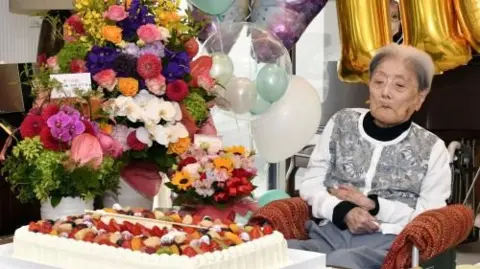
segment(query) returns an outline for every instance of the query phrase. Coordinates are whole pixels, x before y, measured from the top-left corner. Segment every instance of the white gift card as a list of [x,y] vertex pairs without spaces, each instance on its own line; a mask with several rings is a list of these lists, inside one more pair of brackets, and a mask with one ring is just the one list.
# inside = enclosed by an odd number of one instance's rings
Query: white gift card
[[78,97],[77,92],[79,91],[83,93],[87,93],[87,92],[91,91],[91,73],[72,73],[70,74],[54,74],[50,75],[50,79],[55,79],[62,84],[62,89],[53,89],[51,93],[51,98],[67,98]]

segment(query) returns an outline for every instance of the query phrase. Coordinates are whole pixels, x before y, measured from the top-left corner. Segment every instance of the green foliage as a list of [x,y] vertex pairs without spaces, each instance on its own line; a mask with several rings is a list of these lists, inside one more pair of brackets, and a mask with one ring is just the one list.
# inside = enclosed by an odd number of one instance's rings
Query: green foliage
[[184,104],[186,109],[191,115],[195,120],[198,124],[204,121],[208,118],[209,112],[207,104],[204,98],[198,93],[194,91],[193,91],[183,100],[183,104]]
[[68,158],[67,154],[63,152],[55,152],[44,149],[38,137],[33,138],[27,138],[19,143],[13,148],[12,155],[5,161],[4,166],[1,172],[6,175],[6,180],[11,184],[12,188],[18,195],[19,200],[23,202],[28,202],[34,200],[46,201],[49,197],[53,205],[57,205],[60,201],[62,197],[80,197],[88,200],[102,195],[107,191],[117,191],[119,180],[119,172],[123,163],[108,157],[105,157],[100,168],[94,169],[88,166],[78,167],[69,172],[64,166]]
[[90,48],[88,44],[79,42],[74,42],[76,43],[65,43],[64,47],[61,49],[57,56],[57,62],[60,68],[61,73],[69,73],[70,69],[70,64],[73,60],[77,59],[81,59],[83,60],[86,56]]

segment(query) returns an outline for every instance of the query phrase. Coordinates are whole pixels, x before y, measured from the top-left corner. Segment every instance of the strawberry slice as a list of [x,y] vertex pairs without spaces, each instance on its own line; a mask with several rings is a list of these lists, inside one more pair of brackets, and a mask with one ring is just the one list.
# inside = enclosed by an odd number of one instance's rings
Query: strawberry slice
[[83,239],[83,241],[88,242],[94,242],[96,235],[94,232],[90,232],[86,233],[86,234]]
[[111,219],[107,227],[107,228],[106,232],[107,231],[111,233],[115,233],[116,232],[121,231],[121,227],[120,226],[115,220]]
[[267,224],[267,226],[266,224],[263,228],[263,232],[265,235],[269,235],[273,233],[273,230],[272,226],[271,226]]
[[128,221],[124,221],[123,224],[122,231],[127,231],[131,233],[132,233],[135,225],[132,223]]
[[131,233],[135,236],[142,235],[142,233],[141,226],[137,223],[133,226],[133,230],[132,228]]
[[154,236],[158,237],[162,237],[164,234],[162,230],[157,226],[154,226],[151,230],[151,234]]
[[100,234],[102,235],[98,235],[94,240],[95,243],[102,245],[112,245],[112,243],[110,241],[109,234]]
[[29,231],[34,232],[39,232],[40,228],[40,225],[38,223],[34,222],[30,222],[29,225]]
[[194,257],[198,254],[197,253],[192,247],[188,246],[187,247],[183,249],[183,255],[185,255],[189,257]]
[[204,253],[211,252],[212,250],[212,248],[208,245],[206,243],[202,242],[200,246],[200,250]]
[[97,229],[99,230],[103,230],[107,231],[108,229],[107,223],[106,225],[103,221],[99,221],[96,226]]
[[202,217],[197,215],[194,215],[193,218],[193,224],[196,225],[202,221]]
[[210,248],[214,251],[218,250],[222,250],[221,246],[218,244],[219,243],[213,240],[211,240],[210,244]]

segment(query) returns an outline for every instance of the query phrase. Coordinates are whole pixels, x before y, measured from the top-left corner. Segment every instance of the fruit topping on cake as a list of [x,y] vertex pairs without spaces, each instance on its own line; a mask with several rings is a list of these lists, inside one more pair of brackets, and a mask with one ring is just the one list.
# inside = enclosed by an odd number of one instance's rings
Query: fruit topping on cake
[[[149,254],[183,255],[191,257],[208,252],[212,252],[248,242],[273,233],[272,227],[267,225],[263,226],[244,226],[225,220],[216,220],[206,217],[202,218],[190,215],[181,215],[175,212],[164,213],[159,211],[152,211],[141,209],[128,209],[118,208],[104,209],[102,212],[145,218],[145,222],[132,220],[131,221],[119,218],[105,218],[100,214],[86,214],[78,216],[71,216],[54,221],[48,220],[29,223],[29,231],[54,236],[63,237],[86,242],[137,251]],[[148,220],[149,219],[174,223],[168,227]]]

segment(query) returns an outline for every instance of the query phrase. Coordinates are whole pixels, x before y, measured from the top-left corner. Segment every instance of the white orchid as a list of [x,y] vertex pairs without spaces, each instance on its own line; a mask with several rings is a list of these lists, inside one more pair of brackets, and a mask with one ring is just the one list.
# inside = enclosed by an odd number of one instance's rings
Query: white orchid
[[186,128],[182,123],[177,123],[173,125],[168,125],[166,128],[167,140],[168,138],[169,143],[177,143],[180,138],[184,138],[189,136],[188,130]]
[[152,136],[149,132],[145,127],[139,127],[136,131],[136,138],[141,142],[144,144],[148,145],[148,147],[151,147],[153,144]]
[[151,99],[148,103],[145,108],[145,113],[147,121],[146,123],[151,124],[158,124],[162,120],[170,122],[174,120],[176,115],[176,110],[172,102],[165,101],[162,99],[154,98],[156,99]]
[[115,114],[117,116],[125,117],[127,114],[126,108],[128,103],[134,102],[132,97],[120,96],[114,100],[112,107]]
[[176,121],[177,122],[182,120],[182,111],[179,103],[175,102],[172,102],[172,103],[174,107],[176,112],[175,113],[174,121]]
[[145,108],[150,100],[155,99],[157,99],[158,98],[154,95],[150,94],[150,92],[146,90],[141,90],[133,99],[140,107]]
[[143,117],[144,113],[143,109],[138,105],[137,104],[132,97],[130,97],[120,96],[116,98],[114,102],[114,106],[115,116],[127,117],[131,122],[143,121]]
[[148,131],[152,136],[154,140],[155,141],[161,145],[168,146],[169,143],[167,133],[167,129],[162,125],[150,125],[146,127]]

